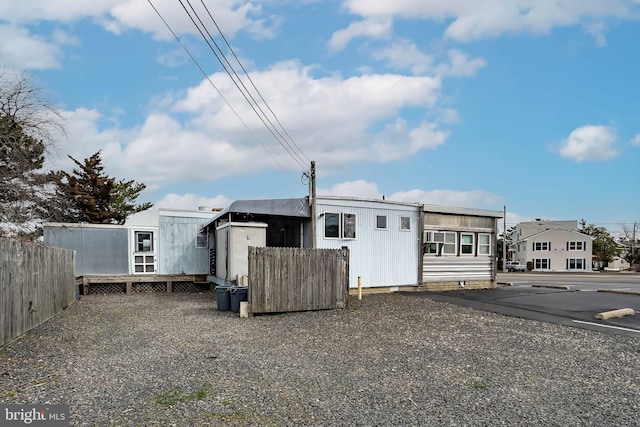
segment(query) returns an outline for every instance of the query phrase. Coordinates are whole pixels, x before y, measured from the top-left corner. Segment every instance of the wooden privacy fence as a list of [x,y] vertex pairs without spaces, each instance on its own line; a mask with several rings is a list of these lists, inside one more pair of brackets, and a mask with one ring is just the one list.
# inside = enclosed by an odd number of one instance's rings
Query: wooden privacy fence
[[347,306],[349,281],[349,252],[347,248],[337,249],[274,248],[250,247],[248,254],[248,266],[249,284],[247,295],[251,313],[272,313],[343,308]]
[[75,252],[68,249],[47,247],[40,244],[23,242],[0,238],[0,347],[51,318],[75,301]]

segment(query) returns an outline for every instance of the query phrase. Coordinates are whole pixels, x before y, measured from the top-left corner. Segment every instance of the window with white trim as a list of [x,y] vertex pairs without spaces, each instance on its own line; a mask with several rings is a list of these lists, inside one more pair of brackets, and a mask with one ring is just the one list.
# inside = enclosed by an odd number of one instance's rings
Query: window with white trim
[[567,259],[567,270],[585,270],[586,262],[584,258],[571,258]]
[[331,238],[356,239],[356,215],[348,213],[324,213],[324,238]]
[[460,240],[460,251],[461,255],[473,255],[474,239],[474,234],[470,233],[461,233]]
[[343,230],[342,237],[346,239],[356,239],[356,215],[348,213],[343,213]]
[[438,256],[445,255],[456,255],[457,233],[455,232],[435,231],[433,232],[426,232],[424,236],[424,246],[423,253],[425,254]]
[[411,218],[407,216],[401,216],[400,219],[400,230],[405,231],[410,231],[411,229]]
[[551,266],[551,260],[549,259],[533,259],[533,265],[535,270],[550,270]]
[[376,215],[376,229],[382,230],[386,230],[387,228],[387,216],[385,215]]
[[478,234],[478,255],[491,255],[491,235],[489,234],[482,233]]
[[551,250],[551,242],[534,242],[533,245],[533,251],[547,251]]
[[582,241],[569,241],[571,242],[567,242],[567,250],[572,251],[582,251],[586,250],[586,242]]

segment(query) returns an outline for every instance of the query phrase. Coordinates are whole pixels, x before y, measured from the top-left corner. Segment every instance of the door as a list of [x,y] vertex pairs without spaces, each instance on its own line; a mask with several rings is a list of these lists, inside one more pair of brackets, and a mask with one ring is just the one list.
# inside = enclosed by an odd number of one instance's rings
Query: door
[[156,273],[156,258],[154,232],[147,230],[135,230],[133,242],[134,246],[133,251],[133,270],[134,274],[152,274]]

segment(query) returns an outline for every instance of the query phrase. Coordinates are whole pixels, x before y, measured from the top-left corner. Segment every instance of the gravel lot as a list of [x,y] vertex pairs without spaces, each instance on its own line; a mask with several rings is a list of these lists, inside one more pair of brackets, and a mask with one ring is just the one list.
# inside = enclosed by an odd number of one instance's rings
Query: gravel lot
[[276,426],[286,425],[439,426],[640,426],[640,340],[636,339],[498,315],[399,294],[366,295],[362,301],[351,300],[346,310],[256,316],[245,320],[232,313],[216,311],[214,294],[185,294],[90,295],[16,341],[0,349],[0,401],[11,403],[70,404],[72,425],[127,426],[169,425]]

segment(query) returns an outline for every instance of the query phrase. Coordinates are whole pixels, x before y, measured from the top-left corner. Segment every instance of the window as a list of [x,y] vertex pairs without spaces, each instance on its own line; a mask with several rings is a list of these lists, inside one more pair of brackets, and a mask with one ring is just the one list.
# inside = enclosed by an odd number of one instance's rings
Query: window
[[411,218],[409,217],[401,216],[400,219],[400,230],[406,231],[410,231],[411,229]]
[[436,232],[426,232],[424,236],[424,246],[423,253],[439,256],[442,255],[456,255],[456,241],[457,233],[453,232],[443,232],[440,231]]
[[344,213],[343,216],[343,238],[348,239],[356,239],[356,215],[352,214]]
[[551,267],[550,259],[534,259],[533,261],[535,271],[536,270],[549,270]]
[[339,238],[340,234],[339,233],[340,218],[340,214],[336,213],[325,213],[324,217],[325,227],[325,238]]
[[387,217],[384,215],[377,215],[376,218],[376,229],[387,229]]
[[341,213],[343,214],[335,213],[324,213],[324,238],[333,238],[356,239],[356,214]]
[[491,255],[491,235],[489,234],[478,234],[478,255]]
[[534,242],[533,245],[533,250],[536,251],[547,251],[551,250],[551,243],[549,242]]
[[197,229],[196,240],[196,248],[207,248],[208,246],[208,235],[206,229],[197,225],[196,224]]
[[474,236],[473,234],[465,233],[461,233],[460,242],[460,251],[462,255],[473,255],[474,240]]
[[567,259],[567,269],[570,270],[584,270],[585,268],[585,259],[577,258],[576,259],[570,258],[571,259]]
[[586,242],[582,241],[575,241],[571,242],[567,242],[567,250],[574,251],[582,251],[586,250]]
[[135,234],[135,246],[136,244],[135,252],[153,252],[153,232],[148,232],[136,231]]

